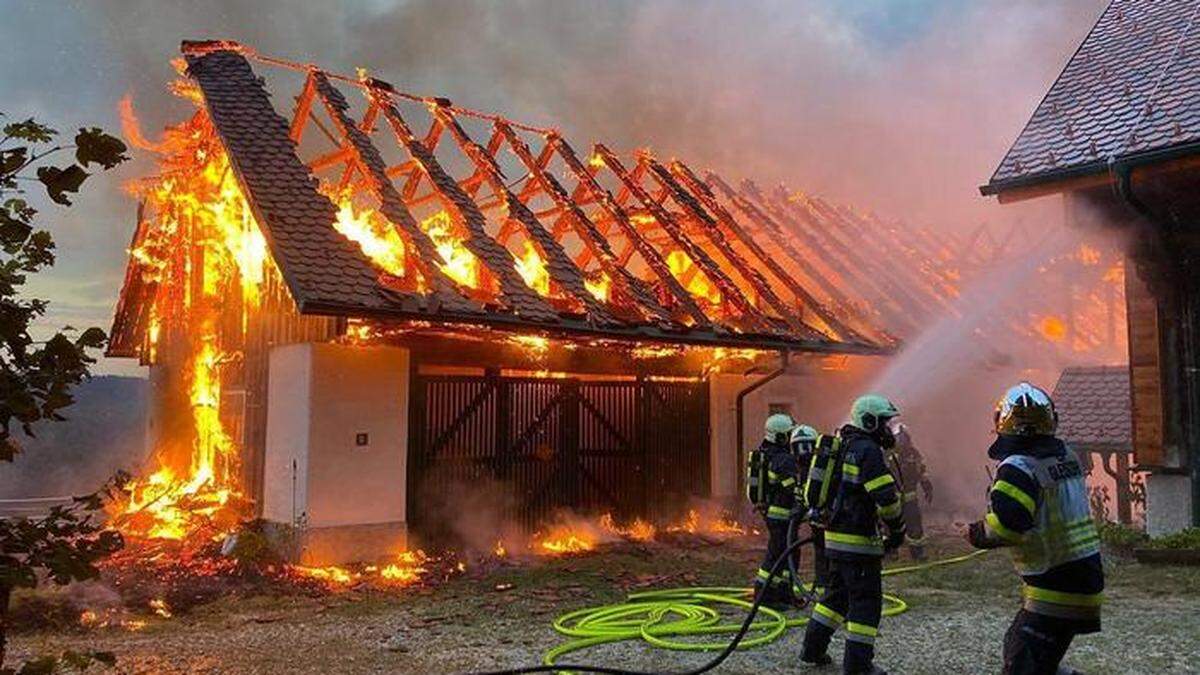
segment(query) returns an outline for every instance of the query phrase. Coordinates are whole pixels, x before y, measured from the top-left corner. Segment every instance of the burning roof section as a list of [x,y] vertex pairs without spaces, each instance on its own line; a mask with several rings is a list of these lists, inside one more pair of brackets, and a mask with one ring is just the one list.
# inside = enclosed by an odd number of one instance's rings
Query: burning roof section
[[1200,27],[1196,26],[1200,0],[1165,2],[1157,0],[1112,0],[1035,111],[982,192],[989,195],[1030,184],[1106,172],[1110,161],[1187,148],[1200,140]]
[[[735,188],[719,176],[641,151],[624,158],[600,143],[582,155],[558,132],[459,107],[442,98],[414,96],[364,74],[351,78],[257,54],[243,45],[227,42],[184,42],[187,73],[200,93],[201,113],[209,118],[299,312],[364,319],[486,326],[503,330],[745,347],[874,354],[894,347],[896,340],[951,306],[957,292],[954,254],[932,236],[809,196],[744,183]],[[130,261],[112,332],[110,355],[137,356],[148,326],[147,307],[158,283],[135,254]],[[262,66],[298,91],[288,119],[280,115],[254,66]],[[136,251],[147,224],[140,222],[131,249]],[[897,251],[906,258],[904,265],[890,264]]]

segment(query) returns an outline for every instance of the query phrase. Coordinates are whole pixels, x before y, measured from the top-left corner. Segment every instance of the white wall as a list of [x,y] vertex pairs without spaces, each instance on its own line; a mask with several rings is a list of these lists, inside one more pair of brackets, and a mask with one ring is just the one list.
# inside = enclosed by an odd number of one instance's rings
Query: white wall
[[[297,515],[306,513],[309,528],[405,522],[409,355],[407,350],[387,347],[356,347],[331,344],[300,344],[278,347],[271,350],[264,488],[264,518],[275,522],[292,523],[294,493]],[[368,434],[368,445],[356,446],[356,435]],[[296,479],[293,491],[293,461]]]
[[[710,377],[710,473],[713,498],[738,497],[739,474],[745,471],[740,459],[737,438],[737,416],[736,401],[738,392],[760,379],[762,375],[745,376],[730,374],[716,374]],[[772,404],[791,404],[791,414],[802,422],[819,425],[805,416],[806,407],[812,404],[814,375],[788,374],[780,376],[747,396],[744,403],[744,426],[741,447],[747,450],[758,445],[762,438],[763,425]]]
[[306,509],[306,497],[308,465],[312,349],[310,344],[294,344],[271,349],[269,359],[268,407],[263,492],[263,519],[291,525]]
[[1192,525],[1191,479],[1187,475],[1152,473],[1146,476],[1146,530],[1151,537],[1158,537],[1177,532]]

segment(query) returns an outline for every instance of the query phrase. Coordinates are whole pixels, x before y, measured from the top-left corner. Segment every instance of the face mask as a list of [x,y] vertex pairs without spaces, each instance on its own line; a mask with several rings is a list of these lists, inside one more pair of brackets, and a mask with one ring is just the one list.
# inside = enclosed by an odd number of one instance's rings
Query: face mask
[[880,429],[877,433],[877,440],[883,449],[891,449],[895,447],[896,443],[896,437],[895,430],[900,426],[895,417],[887,421]]

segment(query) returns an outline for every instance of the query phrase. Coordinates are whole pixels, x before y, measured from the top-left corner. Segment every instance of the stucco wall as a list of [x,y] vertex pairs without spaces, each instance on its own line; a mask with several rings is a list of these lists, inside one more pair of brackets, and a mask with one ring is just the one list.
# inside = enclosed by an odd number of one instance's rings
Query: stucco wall
[[[310,563],[332,563],[376,558],[403,547],[406,534],[405,522],[409,357],[408,350],[386,347],[360,347],[315,343],[276,347],[271,351],[264,489],[264,517],[273,522],[292,523],[294,514],[306,517],[307,532],[301,559]],[[365,433],[365,445],[358,441]]]
[[[736,440],[737,430],[736,400],[738,392],[762,377],[761,375],[747,377],[739,375],[717,374],[710,377],[710,464],[713,498],[738,497],[739,474],[743,471]],[[820,426],[825,423],[823,419],[813,419],[828,416],[813,412],[819,376],[812,374],[787,374],[779,377],[748,395],[745,400],[742,448],[749,449],[761,441],[763,424],[772,406],[790,406],[790,412],[797,420]]]
[[1177,532],[1192,525],[1191,481],[1188,475],[1152,473],[1146,477],[1146,529],[1150,536],[1157,537]]

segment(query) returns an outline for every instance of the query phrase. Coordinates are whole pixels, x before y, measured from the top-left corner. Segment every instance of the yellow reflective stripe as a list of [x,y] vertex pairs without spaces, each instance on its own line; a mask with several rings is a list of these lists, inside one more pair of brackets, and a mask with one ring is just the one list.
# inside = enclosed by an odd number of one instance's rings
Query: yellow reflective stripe
[[1103,593],[1085,594],[1071,593],[1040,588],[1028,585],[1023,585],[1022,593],[1025,598],[1061,605],[1077,607],[1100,607],[1103,603]]
[[851,633],[873,637],[878,637],[878,628],[865,624],[858,623],[851,621],[845,624],[846,630]]
[[848,533],[842,533],[831,531],[827,531],[825,536],[827,541],[853,544],[868,545],[872,545],[878,542],[878,538],[867,536]]
[[788,487],[793,486],[796,482],[795,478],[790,477],[780,482],[782,487]]
[[990,529],[1002,539],[1011,543],[1017,543],[1021,541],[1022,535],[1004,526],[994,512],[988,512],[985,517],[985,521],[989,529]]
[[769,570],[761,569],[761,568],[757,570],[757,577],[761,580],[765,581],[771,577]]
[[857,465],[844,462],[843,465],[842,470],[845,475],[852,476],[858,476],[860,471]]
[[998,491],[1012,498],[1026,508],[1031,515],[1036,514],[1036,502],[1026,493],[1016,486],[1004,480],[997,480],[993,486],[993,491]]
[[813,609],[814,614],[820,615],[832,621],[837,624],[841,624],[845,621],[842,615],[826,606],[818,602]]
[[889,473],[884,473],[878,477],[866,482],[863,486],[869,491],[873,491],[895,482],[894,478]]
[[788,519],[791,515],[791,510],[787,508],[779,506],[768,506],[767,518],[784,519]]
[[779,474],[771,470],[768,470],[768,476],[770,480],[774,481],[778,479],[779,478]]

